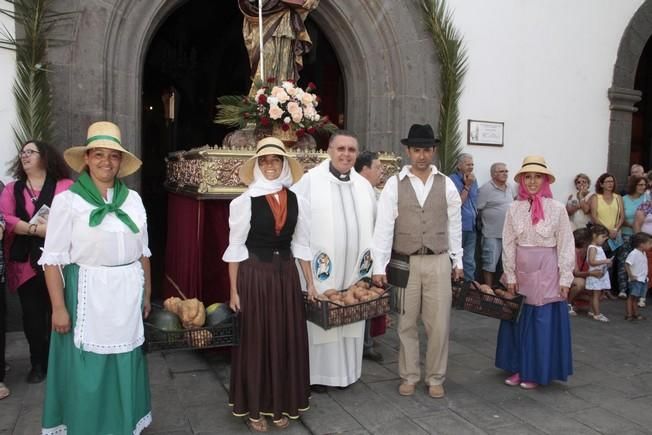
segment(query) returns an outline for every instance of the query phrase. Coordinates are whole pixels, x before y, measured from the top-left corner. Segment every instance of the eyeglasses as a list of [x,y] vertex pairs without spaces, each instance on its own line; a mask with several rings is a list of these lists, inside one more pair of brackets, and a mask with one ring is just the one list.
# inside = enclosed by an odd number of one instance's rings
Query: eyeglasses
[[29,157],[36,153],[36,154],[40,154],[40,151],[30,149],[20,150],[19,155],[21,157]]

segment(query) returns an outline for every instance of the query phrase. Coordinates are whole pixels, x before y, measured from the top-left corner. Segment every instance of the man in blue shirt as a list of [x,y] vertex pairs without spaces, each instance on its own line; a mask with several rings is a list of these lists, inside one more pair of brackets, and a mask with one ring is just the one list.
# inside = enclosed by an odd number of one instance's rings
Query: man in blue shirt
[[476,228],[478,185],[473,172],[474,166],[473,157],[469,154],[463,153],[458,157],[457,170],[449,177],[454,183],[460,195],[462,202],[462,238],[464,279],[468,281],[475,279],[475,262],[476,238]]

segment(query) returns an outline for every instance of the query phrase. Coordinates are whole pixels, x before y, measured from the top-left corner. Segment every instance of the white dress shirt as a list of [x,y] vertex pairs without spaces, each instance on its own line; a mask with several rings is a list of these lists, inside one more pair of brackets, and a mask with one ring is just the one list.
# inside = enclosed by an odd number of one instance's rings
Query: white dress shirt
[[[377,215],[372,246],[372,255],[374,259],[373,274],[384,275],[386,267],[390,259],[394,236],[394,229],[395,221],[398,216],[398,188],[397,177],[392,176],[387,181],[378,201]],[[454,183],[446,175],[445,180],[445,190],[447,205],[448,222],[449,254],[453,262],[453,267],[462,269],[462,261],[461,206],[462,202]],[[423,207],[433,185],[434,176],[439,173],[435,166],[431,164],[431,173],[425,183],[411,172],[411,165],[405,165],[397,176],[401,180],[408,176],[420,206]]]

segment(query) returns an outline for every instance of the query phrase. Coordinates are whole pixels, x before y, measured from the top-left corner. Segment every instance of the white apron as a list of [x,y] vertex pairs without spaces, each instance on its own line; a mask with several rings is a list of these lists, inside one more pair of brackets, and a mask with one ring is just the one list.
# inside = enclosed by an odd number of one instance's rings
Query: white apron
[[142,345],[144,341],[144,331],[142,317],[142,303],[144,288],[144,273],[140,261],[128,265],[112,267],[101,267],[80,265],[78,283],[77,321],[74,330],[74,345],[82,350],[99,354],[114,354],[128,352]]

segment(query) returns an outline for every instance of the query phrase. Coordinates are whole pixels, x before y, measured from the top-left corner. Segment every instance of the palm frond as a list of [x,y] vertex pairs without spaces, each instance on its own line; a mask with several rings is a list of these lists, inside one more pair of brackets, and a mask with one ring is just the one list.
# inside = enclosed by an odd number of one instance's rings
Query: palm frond
[[17,120],[13,128],[17,148],[27,139],[37,139],[47,141],[51,140],[53,127],[52,116],[52,101],[48,77],[48,66],[46,62],[46,58],[48,43],[48,35],[52,27],[59,18],[67,13],[55,13],[49,10],[50,0],[4,0],[14,6],[14,10],[0,9],[0,13],[13,19],[17,27],[21,29],[21,38],[15,37],[6,28],[0,29],[0,48],[10,49],[16,52],[16,74],[13,90],[17,112]]
[[459,101],[463,88],[462,84],[467,68],[467,57],[462,38],[453,23],[453,14],[447,7],[445,0],[420,0],[425,25],[435,45],[441,65],[441,101],[438,133],[441,141],[438,151],[441,171],[448,174],[455,170],[456,163],[461,151],[462,134],[460,128]]

